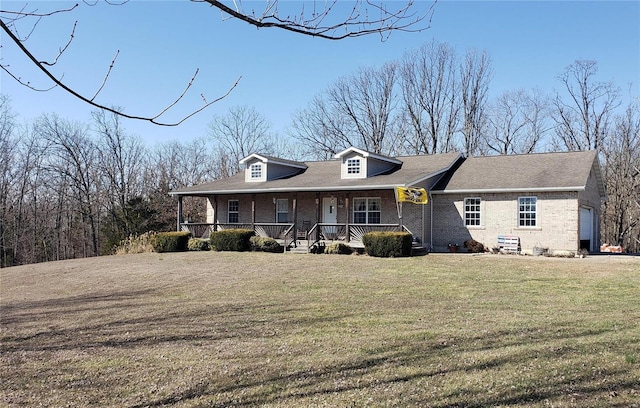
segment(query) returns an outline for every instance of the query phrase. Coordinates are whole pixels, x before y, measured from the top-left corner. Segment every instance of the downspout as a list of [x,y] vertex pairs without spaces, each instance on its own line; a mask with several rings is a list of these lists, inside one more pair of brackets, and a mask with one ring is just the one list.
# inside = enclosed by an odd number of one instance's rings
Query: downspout
[[430,221],[429,219],[430,225],[430,246],[429,251],[433,251],[434,246],[433,245],[433,223],[434,225],[433,218],[433,208],[434,206],[433,201],[433,197],[431,193],[431,191],[429,191],[430,211]]
[[425,210],[424,212],[425,205],[421,205],[421,220],[422,218],[421,227],[421,232],[420,230],[421,235],[422,243],[424,243],[425,235],[425,229],[424,225],[425,219]]

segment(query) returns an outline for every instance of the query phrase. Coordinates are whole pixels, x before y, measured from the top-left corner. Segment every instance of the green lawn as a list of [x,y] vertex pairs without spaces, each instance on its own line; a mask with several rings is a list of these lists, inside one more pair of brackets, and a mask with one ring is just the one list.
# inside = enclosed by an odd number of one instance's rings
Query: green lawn
[[0,269],[1,318],[0,406],[192,407],[229,406],[414,406],[445,407],[526,406],[583,407],[640,406],[640,258],[607,256],[578,259],[558,259],[495,255],[432,254],[415,258],[381,259],[364,256],[194,252],[175,254],[149,254],[113,256]]

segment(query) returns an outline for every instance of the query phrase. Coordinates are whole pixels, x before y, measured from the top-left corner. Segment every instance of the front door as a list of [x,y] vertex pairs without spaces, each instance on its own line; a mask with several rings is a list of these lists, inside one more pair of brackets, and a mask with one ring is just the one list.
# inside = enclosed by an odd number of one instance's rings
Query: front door
[[[337,223],[336,198],[334,197],[323,197],[323,212],[322,223],[327,224],[333,224]],[[322,231],[326,239],[334,239],[337,232],[337,226],[323,226]]]

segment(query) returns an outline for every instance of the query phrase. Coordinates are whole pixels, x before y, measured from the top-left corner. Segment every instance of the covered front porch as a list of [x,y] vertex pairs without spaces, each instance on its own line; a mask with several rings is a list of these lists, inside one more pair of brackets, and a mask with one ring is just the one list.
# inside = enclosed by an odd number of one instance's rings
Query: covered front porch
[[399,214],[394,190],[384,188],[376,190],[348,191],[301,191],[297,192],[273,191],[262,193],[203,194],[199,196],[207,200],[207,211],[206,222],[192,222],[183,218],[182,207],[183,195],[178,196],[177,230],[188,231],[195,237],[208,239],[211,233],[227,229],[246,229],[254,231],[256,236],[274,238],[287,249],[295,248],[297,252],[308,251],[337,242],[342,242],[356,249],[364,248],[361,237],[370,232],[408,232],[414,237],[416,242],[423,242],[424,232],[422,211],[411,211],[410,223],[405,221]]
[[369,232],[384,232],[388,231],[395,232],[403,231],[411,233],[409,229],[400,224],[358,224],[336,223],[318,223],[308,226],[302,225],[296,229],[296,224],[291,223],[192,223],[182,222],[179,230],[190,232],[194,237],[208,239],[212,232],[228,229],[244,229],[253,230],[256,236],[274,238],[287,249],[292,248],[310,249],[316,246],[323,246],[335,242],[342,242],[354,248],[363,248],[362,237]]

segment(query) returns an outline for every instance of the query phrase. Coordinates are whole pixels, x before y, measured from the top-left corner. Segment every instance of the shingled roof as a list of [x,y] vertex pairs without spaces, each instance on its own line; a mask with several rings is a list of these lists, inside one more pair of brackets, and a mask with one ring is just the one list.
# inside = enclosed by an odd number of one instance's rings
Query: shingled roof
[[171,195],[201,196],[213,194],[224,194],[278,192],[324,191],[386,189],[398,186],[410,186],[448,171],[461,157],[459,153],[445,153],[445,154],[399,157],[395,158],[403,163],[390,172],[363,179],[341,179],[341,160],[303,162],[308,167],[298,174],[287,178],[258,182],[247,183],[243,171],[231,177],[214,181],[207,183],[171,191]]
[[449,176],[440,180],[432,189],[432,193],[458,193],[523,191],[581,191],[585,189],[587,181],[592,170],[594,171],[600,195],[604,196],[605,192],[596,151],[582,151],[580,152],[545,153],[521,155],[511,155],[476,157],[468,158],[454,171],[450,172]]

